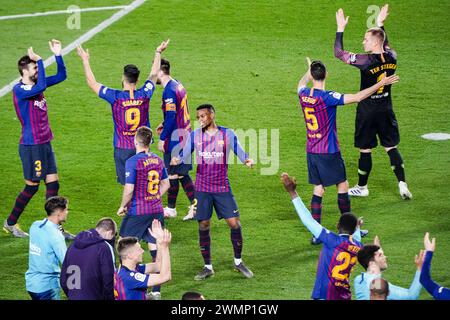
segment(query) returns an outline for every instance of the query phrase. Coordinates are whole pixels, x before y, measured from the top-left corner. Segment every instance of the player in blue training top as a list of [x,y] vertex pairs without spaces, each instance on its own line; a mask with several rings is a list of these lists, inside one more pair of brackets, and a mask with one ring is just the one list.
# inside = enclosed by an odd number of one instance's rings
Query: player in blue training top
[[177,214],[176,207],[176,203],[180,182],[189,200],[190,204],[187,215],[183,219],[184,221],[193,219],[194,213],[196,209],[196,200],[194,194],[194,186],[191,178],[189,172],[192,168],[192,163],[184,163],[176,164],[172,162],[173,158],[178,156],[178,151],[183,148],[191,131],[191,127],[187,96],[186,90],[182,84],[171,77],[170,64],[168,60],[161,59],[161,65],[158,74],[157,84],[161,84],[164,88],[162,99],[163,122],[158,126],[157,133],[160,131],[160,140],[158,144],[158,149],[164,153],[164,162],[169,174],[170,187],[168,191],[168,203],[164,211],[166,217],[175,217]]
[[[300,80],[298,86],[298,94],[305,121],[307,133],[307,158],[309,183],[314,185],[313,196],[311,202],[311,210],[314,218],[320,225],[322,210],[322,198],[326,187],[336,185],[338,194],[338,206],[341,213],[351,212],[350,199],[348,193],[348,184],[344,162],[341,156],[337,132],[336,120],[337,106],[358,102],[368,97],[384,85],[389,85],[398,81],[398,77],[394,75],[384,78],[379,82],[368,88],[353,94],[342,94],[332,91],[325,91],[325,84],[327,73],[325,65],[320,61],[311,61],[307,58],[309,67],[305,74]],[[311,241],[313,245],[321,244],[314,236]],[[308,89],[307,84],[312,80],[312,87]],[[363,236],[367,234],[365,230]]]
[[125,161],[135,154],[134,137],[138,128],[142,126],[150,127],[149,116],[149,103],[154,91],[156,79],[156,75],[160,65],[160,54],[167,47],[168,41],[164,41],[157,47],[155,56],[151,71],[147,79],[141,88],[137,88],[137,84],[140,72],[136,66],[131,64],[125,66],[122,78],[122,82],[123,90],[117,90],[109,88],[97,82],[91,69],[89,61],[90,57],[89,51],[84,49],[80,46],[77,47],[78,54],[82,60],[85,74],[88,85],[99,97],[109,102],[112,108],[112,114],[114,125],[114,157],[116,168],[117,181],[124,186],[125,182]]
[[339,230],[339,235],[335,234],[324,228],[316,221],[313,218],[296,191],[296,181],[286,173],[282,173],[281,180],[287,192],[291,195],[292,201],[300,218],[303,223],[314,236],[324,243],[320,256],[317,271],[315,284],[312,295],[312,299],[329,300],[351,300],[351,293],[349,281],[350,274],[357,261],[357,254],[363,246],[360,241],[361,237],[359,228],[363,220],[358,220],[354,214],[350,213],[345,213],[341,215],[337,226]]
[[[374,244],[365,245],[358,253],[357,257],[358,261],[366,271],[355,277],[354,283],[355,291],[356,300],[370,300],[370,285],[374,279],[382,277],[382,272],[388,268],[387,259],[381,246],[378,236],[376,236],[374,240]],[[421,271],[423,260],[423,251],[420,255],[415,257],[415,262],[417,269],[413,280],[410,287],[408,289],[393,285],[392,283],[389,283],[389,295],[387,296],[387,300],[417,300],[419,297],[421,288],[420,279]]]
[[[44,65],[41,57],[34,53],[32,48],[28,48],[28,55],[22,57],[18,62],[18,68],[22,79],[14,87],[12,91],[15,110],[22,127],[22,131],[19,146],[19,152],[22,164],[25,181],[25,188],[17,197],[14,207],[9,216],[4,222],[3,230],[17,237],[28,237],[27,233],[21,230],[17,223],[20,216],[33,196],[37,193],[41,180],[45,180],[46,188],[46,199],[58,195],[59,185],[59,180],[55,158],[51,143],[53,135],[49,125],[47,104],[44,94],[45,89],[66,80],[67,74],[61,53],[62,47],[60,41],[54,39],[49,42],[50,49],[55,55],[57,66],[57,75],[46,77]],[[65,238],[70,239],[75,238],[69,232],[63,232]]]

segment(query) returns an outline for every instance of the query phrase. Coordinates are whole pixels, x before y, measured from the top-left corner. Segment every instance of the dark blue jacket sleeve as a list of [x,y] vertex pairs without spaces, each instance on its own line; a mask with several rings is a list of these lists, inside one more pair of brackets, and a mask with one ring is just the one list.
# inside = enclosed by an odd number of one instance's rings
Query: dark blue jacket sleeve
[[194,150],[195,146],[194,142],[195,132],[196,131],[192,131],[189,136],[183,149],[181,150],[180,157],[183,163],[187,164],[191,164],[192,160],[192,159],[191,155]]
[[67,75],[65,65],[62,56],[55,56],[55,58],[57,65],[57,74],[46,78],[46,83],[47,87],[49,87],[57,84],[63,81],[67,78]]
[[242,163],[246,163],[244,162],[249,158],[248,154],[244,151],[238,140],[238,139],[233,130],[229,129],[227,132],[229,136],[229,138],[228,140],[232,147],[233,152],[235,153]]
[[42,59],[41,59],[37,61],[38,71],[38,79],[36,84],[32,86],[30,85],[24,85],[16,86],[14,90],[15,95],[19,99],[25,99],[30,98],[39,94],[43,92],[46,88],[45,69],[43,64]]
[[433,252],[427,251],[423,265],[421,271],[420,282],[425,289],[432,295],[434,299],[439,300],[450,300],[450,289],[439,286],[438,284],[431,279],[431,275],[430,271],[431,267],[431,261],[433,256]]
[[112,254],[111,250],[106,246],[108,245],[102,242],[100,250],[100,268],[102,275],[103,300],[114,300],[114,266]]

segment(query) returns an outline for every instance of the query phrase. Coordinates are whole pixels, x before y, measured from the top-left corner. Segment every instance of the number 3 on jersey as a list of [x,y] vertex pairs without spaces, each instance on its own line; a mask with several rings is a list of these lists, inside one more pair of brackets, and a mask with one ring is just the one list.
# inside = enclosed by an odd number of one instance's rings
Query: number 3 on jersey
[[304,110],[305,119],[306,119],[307,128],[312,131],[315,131],[319,129],[317,118],[314,113],[315,112],[314,108],[309,107],[305,107]]
[[154,195],[158,194],[159,190],[159,181],[160,183],[159,175],[158,171],[154,170],[150,170],[148,174],[148,186],[147,191],[150,195]]
[[125,115],[127,124],[133,126],[128,130],[133,131],[137,130],[137,129],[140,123],[140,110],[137,108],[129,108],[131,109],[127,109]]

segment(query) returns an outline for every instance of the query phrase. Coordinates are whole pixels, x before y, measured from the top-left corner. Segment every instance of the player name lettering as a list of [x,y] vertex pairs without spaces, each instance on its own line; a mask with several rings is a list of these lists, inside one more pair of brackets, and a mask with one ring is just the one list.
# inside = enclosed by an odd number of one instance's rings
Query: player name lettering
[[154,196],[146,196],[145,199],[147,201],[151,201],[160,199],[160,195],[156,195]]
[[144,167],[148,167],[146,166],[153,164],[158,164],[158,159],[154,158],[150,158],[146,160],[143,163]]
[[302,96],[302,101],[306,103],[313,104],[315,104],[317,100],[318,99],[310,97]]
[[349,246],[348,247],[348,251],[355,252],[353,253],[358,253],[360,251],[360,247],[351,245]]
[[125,136],[134,136],[136,135],[136,131],[124,131],[121,133]]
[[143,100],[126,100],[122,102],[122,107],[135,106],[140,106],[143,102]]
[[397,67],[397,65],[393,63],[388,63],[390,64],[384,64],[380,66],[369,70],[372,73],[370,74],[374,74],[380,71],[385,70],[391,69],[395,70]]

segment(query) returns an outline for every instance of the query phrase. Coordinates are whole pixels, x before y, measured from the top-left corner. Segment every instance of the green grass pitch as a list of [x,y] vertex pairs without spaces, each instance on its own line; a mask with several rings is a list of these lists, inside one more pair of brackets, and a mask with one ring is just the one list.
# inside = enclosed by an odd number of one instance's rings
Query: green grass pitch
[[[297,82],[306,69],[305,56],[322,60],[328,67],[327,89],[351,94],[359,89],[359,71],[334,58],[335,12],[341,6],[350,18],[344,37],[346,49],[359,52],[368,17],[367,8],[370,4],[383,5],[372,1],[307,1],[150,0],[91,39],[83,46],[90,49],[92,67],[98,81],[112,87],[119,87],[123,64],[134,63],[140,67],[142,80],[150,69],[155,47],[168,37],[172,40],[164,56],[171,61],[173,74],[187,89],[192,118],[196,106],[207,101],[216,106],[218,123],[234,129],[279,129],[279,169],[275,175],[261,176],[261,162],[252,171],[243,166],[231,165],[229,171],[231,184],[241,212],[244,240],[243,259],[256,276],[248,281],[232,270],[232,248],[226,223],[212,220],[212,255],[216,276],[203,282],[194,282],[193,277],[202,267],[196,222],[181,222],[181,217],[166,221],[173,234],[171,250],[173,278],[162,290],[163,299],[179,299],[185,290],[199,290],[208,299],[310,299],[320,248],[309,245],[310,235],[300,222],[287,195],[280,184],[279,175],[285,171],[297,177],[299,193],[308,206],[313,188],[307,182],[305,143],[305,129],[296,93]],[[422,139],[420,135],[431,132],[450,132],[448,89],[450,81],[448,56],[450,49],[449,3],[444,1],[413,1],[391,3],[386,28],[392,46],[398,53],[400,82],[393,89],[393,104],[399,123],[401,135],[400,150],[404,158],[408,184],[414,196],[413,201],[401,201],[387,155],[381,147],[374,150],[369,199],[352,199],[352,211],[363,217],[370,232],[366,244],[379,234],[389,263],[385,278],[400,286],[408,287],[415,271],[414,256],[423,246],[423,235],[428,230],[438,241],[432,268],[432,278],[449,288],[450,234],[450,141],[430,141]],[[66,228],[74,233],[93,227],[99,218],[107,216],[120,220],[115,214],[121,200],[121,187],[116,183],[113,156],[111,111],[107,103],[96,97],[86,85],[81,62],[74,51],[65,56],[68,80],[46,91],[61,185],[60,194],[70,198],[70,211]],[[16,61],[31,45],[45,58],[49,57],[48,40],[55,38],[67,44],[112,15],[112,11],[81,13],[81,30],[66,29],[66,15],[60,15],[0,21],[0,87],[17,77]],[[20,126],[9,94],[0,99],[0,166],[1,170],[0,215],[2,224],[12,208],[16,196],[23,187],[22,171],[18,151]],[[0,233],[0,299],[28,299],[24,277],[28,262],[28,241]],[[353,146],[355,106],[347,106],[338,110],[338,132],[350,184],[356,184],[358,153]],[[46,2],[26,0],[20,7],[14,2],[0,0],[0,16],[63,9],[72,4],[87,7],[129,4],[130,0]],[[43,209],[45,189],[43,184],[20,219],[21,226],[27,231],[32,222],[46,216]],[[336,193],[333,187],[325,193],[323,224],[334,231],[338,217]],[[154,127],[163,119],[160,107],[162,89],[158,88],[151,102],[150,121]],[[189,203],[181,190],[177,206],[180,216]],[[352,280],[363,269],[359,266],[353,270]],[[421,299],[432,298],[423,289]],[[54,65],[46,69],[49,74],[56,70]],[[148,252],[144,256],[145,262],[150,260]]]

